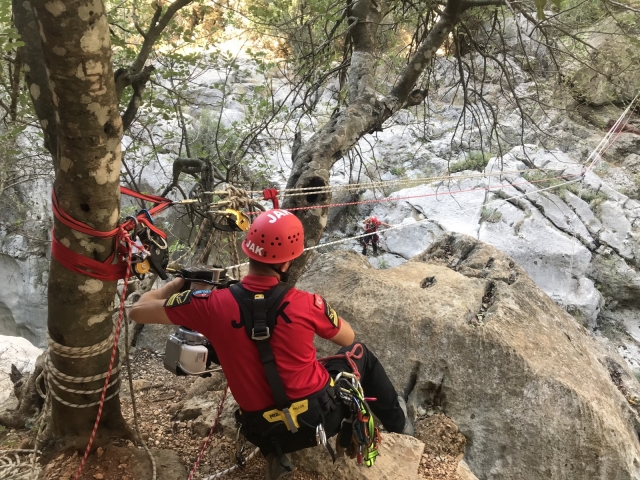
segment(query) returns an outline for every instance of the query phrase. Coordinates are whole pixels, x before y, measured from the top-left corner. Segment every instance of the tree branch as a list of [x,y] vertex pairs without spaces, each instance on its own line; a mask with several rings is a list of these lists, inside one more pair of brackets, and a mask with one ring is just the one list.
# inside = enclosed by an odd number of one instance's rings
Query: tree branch
[[[377,101],[373,81],[375,64],[369,41],[375,34],[375,29],[379,22],[368,22],[378,14],[373,3],[367,0],[358,0],[350,10],[348,18],[361,19],[366,14],[367,21],[351,29],[354,48],[349,73],[349,82],[357,84],[349,86],[350,104],[333,115],[331,119],[314,134],[309,141],[300,148],[295,156],[293,168],[286,188],[319,187],[328,185],[330,168],[368,132],[379,126],[408,102],[417,101],[421,95],[415,89],[416,82],[431,63],[436,51],[442,44],[460,18],[462,11],[462,0],[448,0],[447,5],[401,75],[396,85],[383,101]],[[305,247],[315,246],[319,241],[326,223],[327,209],[302,210],[298,214],[305,228]],[[312,193],[303,196],[289,197],[284,202],[285,208],[324,204],[330,200],[330,194],[319,194]],[[305,255],[294,263],[291,273],[291,281],[295,281],[301,273],[307,259]]]
[[139,74],[135,75],[132,79],[131,85],[133,89],[133,93],[131,97],[127,108],[123,115],[122,115],[123,129],[127,130],[133,121],[142,102],[142,97],[151,74],[156,68],[150,65],[145,67]]
[[613,0],[607,0],[607,2],[618,7],[631,11],[638,13],[640,13],[640,9],[632,7],[628,5],[623,4]]
[[470,0],[468,1],[464,1],[461,6],[463,11],[473,8],[491,6],[503,6],[506,4],[505,0]]
[[34,108],[44,135],[44,146],[52,156],[54,166],[57,170],[58,164],[57,131],[57,120],[53,95],[49,86],[48,74],[44,61],[44,57],[39,29],[33,12],[30,3],[20,0],[12,0],[12,6],[15,25],[25,44],[18,52],[22,57],[23,63],[29,68],[25,70],[25,80],[28,86]]
[[397,111],[405,102],[408,96],[413,89],[417,81],[434,57],[436,52],[440,47],[454,26],[459,21],[461,13],[464,11],[462,0],[448,0],[444,10],[433,27],[404,70],[395,86],[385,100],[385,104],[393,111]]
[[[143,68],[151,53],[153,46],[170,21],[179,10],[192,2],[194,0],[175,0],[166,10],[163,16],[162,14],[163,8],[158,4],[148,29],[145,33],[141,33],[144,39],[143,43],[136,58],[129,67],[118,70],[115,75],[116,87],[118,98],[121,98],[124,91],[127,86],[131,85],[135,76],[142,72]],[[140,28],[136,21],[136,28]]]

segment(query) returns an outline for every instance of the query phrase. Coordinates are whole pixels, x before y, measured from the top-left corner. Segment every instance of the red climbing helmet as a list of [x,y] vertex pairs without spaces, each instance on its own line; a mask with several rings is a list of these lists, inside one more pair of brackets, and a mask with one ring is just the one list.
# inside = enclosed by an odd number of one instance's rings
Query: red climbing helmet
[[251,224],[242,245],[243,252],[250,258],[268,264],[277,264],[293,260],[301,255],[304,249],[304,233],[302,224],[296,216],[285,210],[274,209],[261,213]]
[[371,222],[374,223],[379,223],[379,221],[376,216],[371,216],[370,219]]

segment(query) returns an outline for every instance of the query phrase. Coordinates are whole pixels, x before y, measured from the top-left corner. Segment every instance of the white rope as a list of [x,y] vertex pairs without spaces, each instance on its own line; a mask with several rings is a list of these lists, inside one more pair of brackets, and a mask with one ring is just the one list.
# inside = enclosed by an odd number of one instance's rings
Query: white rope
[[[53,340],[47,331],[47,341],[50,349],[45,353],[45,361],[43,371],[44,378],[47,389],[46,395],[39,389],[39,381],[35,382],[39,393],[44,399],[49,395],[60,403],[72,408],[89,408],[100,404],[100,400],[80,404],[67,401],[59,396],[55,388],[72,394],[89,395],[101,393],[103,387],[93,389],[88,387],[80,388],[72,388],[65,386],[61,382],[84,384],[105,379],[108,373],[106,372],[90,376],[74,376],[63,373],[52,362],[51,353],[67,358],[79,359],[97,356],[113,348],[113,343],[115,336],[115,323],[111,333],[106,339],[95,344],[82,347],[72,347],[63,345]],[[120,378],[115,376],[120,372],[120,366],[116,366],[111,370],[114,377],[110,382],[107,388],[116,387],[113,392],[105,398],[105,402],[117,396],[120,390]]]
[[[234,471],[240,467],[237,464],[224,470],[220,471],[215,474],[202,479],[203,480],[212,480],[223,477],[223,476],[228,474]],[[253,458],[258,452],[260,448],[256,448],[246,459],[247,462]]]
[[[38,462],[39,457],[42,453],[38,450],[32,449],[13,449],[11,450],[0,450],[0,479],[5,480],[37,480],[42,470]],[[26,459],[21,458],[26,455]]]
[[[319,187],[308,187],[296,189],[283,190],[282,198],[312,194],[326,193],[343,190],[355,190],[383,188],[389,186],[395,186],[415,184],[433,183],[437,181],[458,180],[498,176],[521,173],[532,171],[554,171],[550,169],[538,168],[527,169],[512,171],[499,171],[483,173],[456,175],[450,175],[409,179],[402,179],[374,182],[349,184]],[[299,192],[297,193],[287,193],[289,192]]]
[[[524,173],[531,171],[560,171],[555,169],[539,168],[521,169],[520,170],[508,171],[482,172],[473,174],[457,174],[428,177],[423,177],[408,179],[398,179],[373,182],[353,183],[338,185],[331,185],[278,190],[279,197],[290,197],[311,194],[327,193],[335,191],[346,190],[357,190],[383,188],[389,186],[397,186],[402,185],[432,183],[436,181],[457,180],[491,176],[498,176],[510,174]],[[241,192],[247,195],[261,195],[264,190],[249,190]],[[204,194],[215,195],[225,195],[226,191],[217,191],[213,192],[203,192]]]
[[633,106],[640,97],[640,91],[639,91],[611,128],[609,130],[601,140],[597,147],[595,148],[587,159],[585,163],[592,161],[587,170],[591,170],[600,159],[600,152],[610,146],[609,141],[615,134],[617,136],[620,132],[616,131],[624,119],[631,110]]
[[[586,173],[594,168],[598,161],[601,159],[600,152],[611,145],[614,142],[609,142],[614,133],[621,133],[616,131],[635,103],[640,97],[640,90],[614,124],[587,158],[585,165],[591,162],[587,167],[583,166],[583,170],[579,178],[556,185],[531,191],[505,198],[500,198],[484,204],[486,206],[501,202],[527,197],[533,194],[551,190],[557,188],[582,181]],[[312,251],[321,248],[337,245],[372,235],[371,233],[365,233],[305,248],[303,252]],[[411,226],[415,226],[431,220],[426,218],[415,222],[395,225],[378,231],[375,233],[383,233],[394,230],[399,230]],[[487,177],[507,174],[510,172],[497,172],[495,173],[487,173],[473,174],[473,176]],[[230,269],[242,267],[248,265],[249,261],[225,268]],[[527,169],[514,171],[511,173],[521,174],[527,171],[536,170],[548,170],[546,169]],[[464,176],[451,176],[446,178],[456,179],[471,178]],[[463,209],[462,212],[477,208],[476,206]],[[503,185],[498,191],[511,185],[510,181],[508,185]],[[454,193],[443,192],[442,195],[454,195]],[[438,196],[437,191],[434,196]]]
[[113,347],[113,342],[115,334],[115,323],[109,337],[98,343],[83,347],[72,347],[63,345],[53,340],[50,336],[48,330],[46,333],[46,337],[50,350],[54,352],[56,355],[68,358],[86,358],[100,354],[109,350]]

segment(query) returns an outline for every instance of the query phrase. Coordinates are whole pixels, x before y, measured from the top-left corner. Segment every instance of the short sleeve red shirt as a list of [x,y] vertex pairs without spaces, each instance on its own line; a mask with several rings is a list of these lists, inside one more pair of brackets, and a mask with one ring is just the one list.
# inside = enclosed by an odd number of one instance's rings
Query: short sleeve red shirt
[[[209,292],[202,291],[191,294],[186,301],[178,305],[164,308],[172,323],[190,328],[206,336],[215,349],[232,393],[242,409],[246,411],[257,411],[272,407],[274,400],[255,344],[248,336],[240,318],[240,308],[228,288]],[[331,318],[330,311],[322,297],[292,288],[283,299],[270,341],[277,367],[288,397],[292,400],[302,399],[320,390],[329,380],[328,372],[317,362],[313,341],[316,334],[328,340],[337,334],[341,326],[338,317]],[[279,283],[276,277],[249,275],[242,280],[243,286],[252,292],[264,292]]]

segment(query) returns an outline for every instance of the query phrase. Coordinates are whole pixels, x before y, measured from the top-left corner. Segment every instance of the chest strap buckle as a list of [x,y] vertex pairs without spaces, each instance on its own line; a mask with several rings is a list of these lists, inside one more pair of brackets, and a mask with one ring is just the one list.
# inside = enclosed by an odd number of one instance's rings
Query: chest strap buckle
[[270,338],[270,331],[269,327],[265,327],[265,330],[262,331],[257,333],[256,335],[255,328],[252,328],[251,339],[254,340],[259,341],[266,340]]

